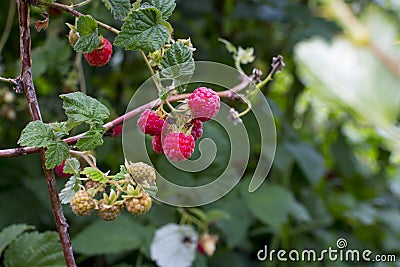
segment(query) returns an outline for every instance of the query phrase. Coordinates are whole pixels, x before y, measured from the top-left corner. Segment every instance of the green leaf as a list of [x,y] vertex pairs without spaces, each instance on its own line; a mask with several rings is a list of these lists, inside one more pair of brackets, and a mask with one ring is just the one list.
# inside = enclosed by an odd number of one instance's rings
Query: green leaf
[[281,228],[288,220],[290,214],[299,221],[306,221],[310,219],[310,215],[303,205],[296,201],[292,194],[284,188],[280,186],[271,184],[265,184],[256,191],[252,193],[248,193],[244,189],[242,193],[245,203],[253,216],[270,226],[274,232],[279,233],[281,232]]
[[81,174],[85,175],[89,178],[94,181],[104,182],[106,181],[105,174],[98,169],[91,167],[86,167],[82,172],[81,170]]
[[40,121],[32,121],[22,130],[20,138],[19,137],[18,144],[22,145],[23,146],[46,147],[51,141],[52,143],[53,136],[53,132],[51,126]]
[[187,82],[191,79],[195,69],[194,59],[192,53],[189,48],[189,47],[179,42],[175,42],[177,43],[172,44],[169,50],[165,54],[162,58],[161,63],[162,69],[162,75],[168,78],[174,78],[176,85],[188,83]]
[[48,145],[47,148],[45,155],[46,159],[46,168],[48,169],[52,169],[57,166],[61,164],[62,164],[63,160],[64,160],[68,157],[69,153],[69,147],[65,142],[61,141],[57,142],[53,142]]
[[74,50],[78,52],[87,53],[89,53],[96,49],[99,45],[100,43],[100,39],[98,35],[98,33],[93,33],[83,36],[80,37],[74,46]]
[[103,127],[99,128],[94,128],[88,131],[83,137],[79,139],[76,145],[81,150],[87,151],[92,150],[99,146],[103,145],[103,135],[105,130]]
[[154,7],[161,11],[163,20],[167,20],[172,14],[174,10],[176,5],[175,0],[143,0],[145,1],[141,1],[144,3]]
[[80,180],[76,178],[76,176],[72,175],[66,183],[64,187],[59,194],[59,197],[62,204],[69,204],[74,194],[79,190]]
[[94,33],[98,34],[98,24],[96,20],[94,19],[89,15],[83,15],[85,16],[80,16],[77,21],[77,29],[79,33],[80,37]]
[[75,158],[68,158],[70,159],[66,159],[65,164],[63,171],[64,173],[73,174],[78,174],[80,170],[80,165],[79,161]]
[[325,167],[324,158],[311,146],[305,143],[285,143],[285,146],[295,159],[300,168],[309,181],[314,185],[321,179],[325,171]]
[[106,8],[110,10],[115,19],[120,20],[124,20],[124,19],[129,13],[131,7],[130,2],[129,0],[102,0],[106,7]]
[[110,113],[107,107],[97,100],[80,92],[73,92],[75,93],[64,94],[59,96],[63,99],[63,107],[69,119],[76,122],[84,122],[90,124],[97,123],[101,124],[109,117]]
[[27,230],[33,230],[35,226],[31,226],[24,224],[13,224],[3,229],[0,233],[0,256],[5,248],[13,241],[22,233]]
[[158,9],[149,7],[150,8],[139,9],[132,12],[126,18],[121,30],[114,42],[115,45],[123,47],[128,50],[133,50],[140,49],[146,52],[153,52],[167,43],[170,33],[169,24],[162,19],[162,13]]
[[53,132],[53,136],[58,140],[59,140],[63,137],[69,134],[69,130],[67,127],[67,122],[55,122],[49,124]]
[[7,249],[4,256],[4,263],[5,267],[26,267],[30,266],[41,267],[65,267],[65,261],[59,240],[58,234],[55,232],[47,232],[43,233],[33,232],[31,233],[25,233],[19,236]]
[[140,224],[131,216],[120,215],[115,221],[108,222],[97,220],[79,233],[72,240],[73,247],[75,251],[81,254],[91,256],[89,255],[110,254],[119,253],[133,250],[139,248],[144,242],[144,235],[143,234],[149,230]]
[[114,180],[118,181],[123,180],[125,179],[125,175],[129,173],[128,172],[125,166],[124,165],[120,165],[120,171],[116,174],[114,176]]

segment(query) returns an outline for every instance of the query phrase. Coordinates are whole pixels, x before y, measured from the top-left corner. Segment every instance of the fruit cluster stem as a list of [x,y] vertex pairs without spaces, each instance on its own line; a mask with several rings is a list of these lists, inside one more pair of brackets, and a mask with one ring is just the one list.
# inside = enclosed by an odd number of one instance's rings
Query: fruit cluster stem
[[[42,120],[42,118],[39,107],[33,82],[31,64],[31,40],[29,22],[30,24],[30,4],[29,0],[17,0],[18,16],[20,35],[20,58],[21,68],[20,79],[22,88],[27,100],[32,121],[37,120]],[[41,157],[42,164],[46,180],[54,217],[57,228],[62,246],[67,267],[76,267],[71,244],[68,232],[68,225],[64,216],[58,194],[54,172],[51,168],[51,170],[46,169],[45,164],[46,160],[45,155],[45,150],[43,148],[39,150]]]

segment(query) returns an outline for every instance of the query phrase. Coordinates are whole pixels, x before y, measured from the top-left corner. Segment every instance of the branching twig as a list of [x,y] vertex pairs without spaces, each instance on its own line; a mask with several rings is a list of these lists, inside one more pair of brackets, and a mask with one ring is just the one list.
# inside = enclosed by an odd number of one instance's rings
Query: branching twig
[[[42,120],[40,111],[32,78],[31,61],[31,40],[29,24],[30,20],[30,2],[27,0],[17,0],[18,15],[20,32],[20,52],[21,70],[20,79],[23,90],[27,99],[30,114],[32,120]],[[76,267],[71,244],[68,232],[68,225],[64,216],[59,198],[54,173],[54,171],[46,169],[45,164],[46,159],[45,156],[45,151],[43,148],[39,150],[41,156],[42,164],[47,183],[48,190],[52,207],[52,210],[62,246],[67,267]]]
[[[106,129],[104,135],[108,135],[113,129],[113,128],[134,117],[141,113],[146,109],[156,107],[158,107],[162,102],[159,98],[152,101],[134,109],[119,117],[103,125],[104,128]],[[39,152],[39,149],[34,147],[19,147],[21,148],[4,149],[0,151],[0,158],[5,158],[22,156],[30,154]],[[246,88],[250,81],[250,80],[246,78],[236,86],[228,90],[217,92],[218,95],[223,98],[234,98],[238,92]],[[81,138],[86,134],[82,133],[62,140],[69,145],[73,145]],[[184,99],[188,98],[189,94],[178,94],[180,95],[170,96],[168,99],[169,102],[175,102]]]
[[[56,9],[65,11],[69,13],[70,13],[76,17],[79,17],[85,15],[77,11],[69,6],[63,4],[57,3],[48,2],[43,0],[39,0],[38,3],[39,4],[44,6],[48,6]],[[98,25],[103,28],[109,31],[115,33],[113,34],[118,34],[120,31],[102,22],[98,21],[97,20]]]

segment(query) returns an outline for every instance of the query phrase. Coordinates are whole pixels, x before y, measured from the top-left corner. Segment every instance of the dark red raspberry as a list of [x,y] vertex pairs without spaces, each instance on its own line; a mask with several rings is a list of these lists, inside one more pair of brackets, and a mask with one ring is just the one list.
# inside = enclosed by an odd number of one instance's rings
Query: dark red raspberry
[[164,138],[163,142],[163,146],[164,152],[168,158],[172,161],[181,161],[186,159],[190,157],[194,150],[194,146],[195,146],[193,137],[190,135],[186,135],[182,133],[176,132],[171,132]]
[[156,135],[154,136],[153,137],[152,142],[152,146],[154,151],[159,154],[163,154],[164,153],[161,140],[161,136],[160,135]]
[[202,121],[207,121],[214,117],[219,111],[220,107],[220,97],[216,93],[216,92],[211,89],[204,87],[200,87],[195,89],[193,93],[189,96],[188,104],[193,111],[194,117],[199,119]]
[[98,48],[89,53],[84,53],[84,57],[91,66],[103,66],[108,63],[111,57],[112,53],[112,45],[106,38],[102,37],[102,41]]
[[194,141],[196,141],[201,137],[203,133],[202,124],[201,120],[197,119],[193,119],[191,123],[192,123],[193,127],[191,133],[194,139]]
[[161,135],[162,127],[163,129],[164,120],[159,117],[153,110],[147,109],[140,115],[140,116],[137,122],[138,125],[140,129],[143,133],[148,134],[152,136],[159,135]]
[[115,138],[116,137],[120,136],[122,132],[122,125],[118,125],[114,127],[111,134],[111,137]]
[[67,178],[71,176],[72,175],[64,172],[65,160],[64,160],[61,165],[56,166],[55,169],[56,172],[58,176]]

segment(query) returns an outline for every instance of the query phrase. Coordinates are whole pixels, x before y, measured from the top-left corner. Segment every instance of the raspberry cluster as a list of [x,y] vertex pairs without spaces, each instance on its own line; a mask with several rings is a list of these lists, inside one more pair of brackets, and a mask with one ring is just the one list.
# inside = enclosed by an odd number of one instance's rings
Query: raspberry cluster
[[209,121],[218,114],[220,107],[220,99],[217,93],[211,89],[204,87],[199,87],[191,93],[184,108],[173,114],[167,114],[161,106],[156,111],[148,109],[142,112],[137,122],[139,129],[145,134],[152,136],[152,147],[155,152],[159,154],[164,154],[172,161],[181,161],[190,158],[195,148],[195,142],[203,135],[203,122]]
[[[98,216],[105,221],[111,221],[117,218],[124,208],[133,215],[140,215],[149,211],[152,205],[152,200],[150,196],[144,189],[155,186],[156,176],[154,169],[150,166],[142,162],[132,163],[125,162],[125,166],[126,172],[122,180],[115,180],[111,183],[95,181],[91,179],[84,180],[85,186],[80,185],[81,189],[74,194],[70,202],[71,209],[76,215],[83,216],[87,216],[97,209]],[[102,193],[102,198],[95,197]],[[117,182],[118,186],[115,185]]]

